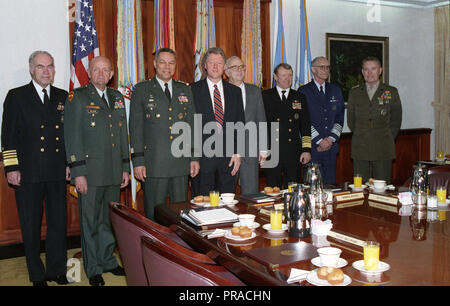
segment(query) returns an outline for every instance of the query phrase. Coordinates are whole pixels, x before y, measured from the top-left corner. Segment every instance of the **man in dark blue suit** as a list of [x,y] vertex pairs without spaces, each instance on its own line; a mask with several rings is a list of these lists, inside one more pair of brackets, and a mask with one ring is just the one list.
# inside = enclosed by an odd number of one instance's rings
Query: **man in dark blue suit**
[[[222,49],[215,47],[207,50],[204,57],[203,66],[206,72],[206,78],[191,85],[197,115],[199,113],[202,117],[202,129],[203,133],[202,140],[203,151],[200,160],[200,169],[199,176],[193,182],[196,186],[194,194],[208,195],[210,190],[217,190],[221,193],[228,192],[235,193],[236,181],[235,177],[240,168],[242,152],[238,155],[237,136],[237,130],[227,130],[227,123],[235,124],[241,122],[243,126],[245,123],[245,117],[242,99],[242,93],[239,87],[222,80],[222,76],[224,71],[226,58]],[[208,134],[204,132],[205,127],[213,127],[212,133]],[[227,138],[231,138],[233,135],[232,142],[227,142]],[[213,140],[223,139],[222,146],[219,141]]]
[[312,144],[311,157],[312,162],[320,164],[321,172],[324,184],[335,184],[336,176],[336,156],[338,152],[338,142],[343,128],[344,116],[344,101],[341,89],[338,85],[327,82],[329,75],[330,68],[328,60],[324,57],[317,57],[311,63],[312,70],[314,77],[312,81],[297,90],[305,95],[310,115]]

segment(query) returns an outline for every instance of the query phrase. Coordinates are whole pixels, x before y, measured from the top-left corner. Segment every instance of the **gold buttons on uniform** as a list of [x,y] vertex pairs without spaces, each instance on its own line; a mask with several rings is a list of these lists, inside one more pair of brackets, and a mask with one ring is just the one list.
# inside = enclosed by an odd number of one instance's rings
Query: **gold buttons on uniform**
[[59,151],[59,149],[56,149],[57,154]]
[[56,141],[59,141],[61,139],[58,137],[56,137]]
[[42,152],[45,152],[45,149],[43,148],[42,147],[40,151]]
[[59,129],[59,125],[56,125],[55,128],[58,129]]
[[171,121],[172,119],[172,117],[169,117],[168,120]]
[[277,142],[280,140],[277,138],[274,140]]
[[41,141],[44,141],[45,139],[46,138],[42,136],[41,139]]
[[292,129],[287,130],[290,132],[292,132]]
[[111,133],[111,137],[114,137],[114,135],[115,134]]
[[174,137],[172,136],[168,137],[171,139],[169,140],[173,140]]
[[156,118],[160,118],[160,114],[156,114]]
[[293,140],[289,138],[288,141],[291,142]]
[[289,119],[289,122],[292,122],[292,119]]
[[277,121],[280,121],[280,118],[277,118]]
[[110,114],[109,113],[108,118],[112,118],[112,115]]
[[172,111],[172,108],[167,109],[170,111]]
[[113,142],[112,147],[115,147],[115,144]]
[[109,125],[111,129],[113,126],[111,123],[110,125]]
[[172,126],[169,126],[169,130],[172,130]]
[[41,125],[41,129],[45,128],[44,127],[44,125]]

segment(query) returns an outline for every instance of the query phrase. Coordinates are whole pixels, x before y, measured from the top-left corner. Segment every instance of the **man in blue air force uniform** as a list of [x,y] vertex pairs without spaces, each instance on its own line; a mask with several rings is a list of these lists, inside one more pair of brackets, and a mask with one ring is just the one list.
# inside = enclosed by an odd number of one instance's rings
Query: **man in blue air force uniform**
[[343,128],[344,116],[344,101],[341,89],[338,85],[327,82],[329,75],[329,61],[324,57],[317,57],[311,63],[314,79],[306,85],[299,88],[298,91],[306,96],[310,116],[312,145],[311,156],[312,162],[319,163],[324,184],[335,184],[336,176],[336,156],[339,150],[338,143]]

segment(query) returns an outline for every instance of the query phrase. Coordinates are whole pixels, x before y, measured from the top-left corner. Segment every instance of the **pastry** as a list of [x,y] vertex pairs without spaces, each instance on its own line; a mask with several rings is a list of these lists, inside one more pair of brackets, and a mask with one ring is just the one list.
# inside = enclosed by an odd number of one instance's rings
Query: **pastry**
[[327,280],[327,276],[334,271],[335,268],[331,267],[323,266],[324,267],[320,267],[317,271],[317,274],[319,278],[320,279]]
[[247,227],[242,227],[244,228],[240,229],[240,233],[239,234],[241,238],[247,238],[251,237],[252,233],[251,229],[250,229]]
[[232,235],[237,236],[241,235],[240,234],[240,227],[233,227],[231,230]]
[[335,285],[342,284],[344,280],[344,274],[342,270],[337,268],[333,268],[335,269],[330,273],[327,275],[327,279],[330,284]]
[[208,196],[203,196],[203,202],[210,202],[210,197]]
[[369,178],[369,185],[373,186],[374,182],[374,179],[373,178]]
[[194,202],[197,203],[203,203],[203,196],[198,196],[194,197]]
[[280,193],[280,188],[278,187],[273,187],[273,193]]
[[264,193],[269,194],[273,193],[273,189],[270,187],[265,187],[264,189]]

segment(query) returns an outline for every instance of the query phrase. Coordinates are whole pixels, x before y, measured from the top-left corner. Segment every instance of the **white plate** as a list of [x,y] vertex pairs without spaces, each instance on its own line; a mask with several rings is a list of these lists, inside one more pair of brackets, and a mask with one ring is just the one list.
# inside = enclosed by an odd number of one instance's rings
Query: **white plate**
[[354,184],[349,184],[351,185],[347,185],[354,191],[360,191],[365,190],[363,189],[367,187],[368,186],[363,184],[361,187],[356,188],[355,186],[354,188]]
[[230,203],[226,203],[221,200],[220,199],[219,204],[221,204],[229,206],[235,205],[239,203],[239,201],[235,199],[236,200],[234,200]]
[[264,190],[260,192],[263,193],[269,196],[276,197],[281,195],[282,193],[281,192],[277,193],[265,193]]
[[232,235],[232,234],[231,230],[230,230],[226,232],[224,237],[228,239],[230,239],[236,241],[244,241],[252,239],[256,237],[256,235],[253,231],[251,237],[243,238],[239,236]]
[[284,232],[288,229],[287,224],[282,224],[282,229],[278,230],[271,229],[271,225],[270,224],[267,224],[263,225],[263,228],[269,232],[269,233],[274,234],[280,234]]
[[[210,204],[210,202],[195,203],[193,199],[190,202],[191,204],[203,207],[211,207]],[[232,205],[234,204],[224,204],[223,202],[219,201],[219,206]]]
[[377,270],[366,270],[364,267],[364,260],[361,260],[353,262],[352,266],[357,270],[365,274],[378,274],[386,271],[390,269],[390,265],[384,262],[380,261],[379,262],[379,266]]
[[338,285],[334,285],[330,284],[327,280],[323,280],[318,277],[317,274],[317,269],[316,269],[312,271],[307,275],[306,280],[311,284],[318,286],[345,286],[349,285],[352,281],[352,280],[348,275],[344,274],[344,279],[343,283]]
[[[333,267],[338,268],[340,268],[345,267],[348,263],[345,259],[341,258],[339,258],[339,259],[336,266]],[[316,266],[321,267],[323,266],[321,262],[320,257],[316,257],[312,259],[311,258],[311,263],[315,265]]]
[[203,206],[210,203],[211,202],[204,202],[198,203],[194,202],[194,199],[193,199],[189,202],[192,204],[200,206]]
[[[249,228],[253,230],[259,227],[261,225],[257,222],[254,222],[252,226]],[[239,227],[240,225],[241,227],[240,222],[235,223],[232,225],[235,227]]]

